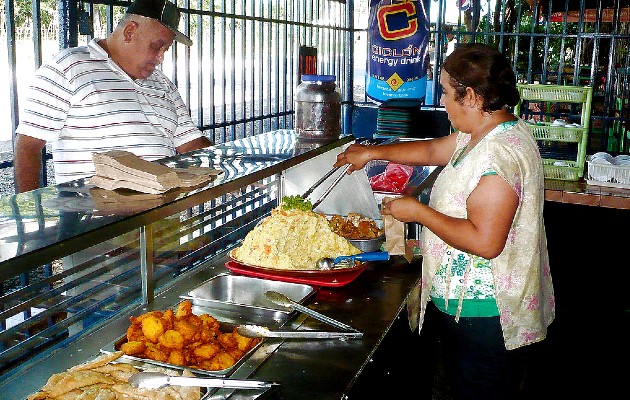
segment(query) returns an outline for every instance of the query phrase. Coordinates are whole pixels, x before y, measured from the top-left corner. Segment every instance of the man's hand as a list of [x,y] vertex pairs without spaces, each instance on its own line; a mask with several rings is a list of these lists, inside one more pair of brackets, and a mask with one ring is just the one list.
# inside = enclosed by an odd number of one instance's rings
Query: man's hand
[[36,189],[40,187],[42,165],[42,151],[46,142],[29,136],[19,134],[16,136],[14,157],[15,191],[18,193]]
[[211,140],[205,136],[203,136],[183,144],[176,148],[176,153],[181,154],[207,147],[213,144]]

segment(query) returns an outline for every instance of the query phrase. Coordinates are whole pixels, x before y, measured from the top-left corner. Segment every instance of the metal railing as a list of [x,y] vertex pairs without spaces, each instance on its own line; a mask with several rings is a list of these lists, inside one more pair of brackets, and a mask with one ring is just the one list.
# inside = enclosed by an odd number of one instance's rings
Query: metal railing
[[[462,8],[447,17],[447,0],[439,0],[430,5],[438,8],[437,19],[432,22],[431,40],[435,73],[439,73],[449,41],[454,39],[456,43],[473,42],[491,43],[510,57],[520,82],[585,86],[592,86],[594,90],[589,137],[589,154],[599,151],[608,151],[612,153],[628,153],[630,149],[630,109],[627,102],[630,97],[627,75],[627,66],[630,60],[630,5],[627,1],[613,0],[574,0],[556,1],[542,0],[500,1],[480,0],[467,2]],[[439,85],[435,74],[433,94],[433,104],[437,104],[439,99]]]
[[[351,132],[347,109],[368,101],[364,93],[367,64],[367,18],[370,4],[353,0],[277,1],[180,0],[176,3],[182,12],[181,29],[193,38],[193,47],[175,46],[162,67],[177,85],[199,128],[217,143],[276,129],[292,129],[293,98],[299,79],[299,46],[316,47],[318,73],[335,74],[342,93],[346,112],[344,130]],[[431,64],[426,103],[439,107],[440,88],[437,81],[450,37],[460,43],[473,41],[492,43],[508,54],[521,81],[594,86],[595,92],[588,151],[628,152],[630,145],[627,128],[630,124],[627,67],[630,61],[629,9],[623,0],[581,0],[577,1],[519,0],[512,2],[492,0],[471,0],[458,9],[457,2],[445,0],[422,0],[430,10],[430,42]],[[73,0],[32,0],[30,10],[16,10],[17,0],[4,0],[4,35],[7,41],[8,85],[9,101],[5,119],[13,133],[19,121],[19,100],[29,76],[24,72],[39,66],[51,53],[44,45],[51,32],[58,31],[59,48],[85,44],[94,36],[101,37],[113,29],[128,2],[112,0],[77,1]],[[32,43],[19,52],[32,52],[32,66],[20,65],[17,54],[19,38],[27,30],[32,32]],[[6,181],[12,178],[12,152],[8,151],[0,159],[0,173]],[[49,159],[43,172],[47,182],[54,183]],[[58,7],[52,15],[47,11],[51,7]],[[30,11],[31,17],[23,20]]]

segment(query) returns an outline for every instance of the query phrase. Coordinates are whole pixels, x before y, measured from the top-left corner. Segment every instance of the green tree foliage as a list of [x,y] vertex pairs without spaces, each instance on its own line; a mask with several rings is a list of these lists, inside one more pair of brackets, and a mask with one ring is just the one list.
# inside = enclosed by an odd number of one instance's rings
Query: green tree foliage
[[[15,17],[16,26],[21,27],[32,25],[33,13],[32,4],[32,0],[11,0],[14,1],[15,12],[14,19]],[[40,14],[40,20],[43,26],[47,26],[55,22],[56,18],[57,0],[39,0]],[[4,14],[4,5],[3,3],[2,8]]]

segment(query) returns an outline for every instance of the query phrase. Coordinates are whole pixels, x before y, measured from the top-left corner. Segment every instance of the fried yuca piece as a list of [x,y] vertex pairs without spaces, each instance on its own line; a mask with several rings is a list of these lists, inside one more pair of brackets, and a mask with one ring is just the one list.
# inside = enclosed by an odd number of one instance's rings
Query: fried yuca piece
[[141,320],[142,331],[143,335],[149,340],[154,343],[158,342],[160,336],[166,331],[164,325],[158,315],[151,315]]
[[226,350],[221,351],[211,359],[209,364],[210,370],[221,370],[226,369],[230,367],[235,364],[237,360],[230,354]]
[[200,360],[210,360],[214,357],[221,351],[221,347],[217,344],[213,343],[209,343],[207,344],[203,344],[193,349],[193,353],[195,357]]
[[178,318],[185,318],[190,316],[193,315],[192,310],[192,304],[193,303],[188,300],[187,300],[180,302],[177,308],[177,312],[175,313],[175,317]]
[[[177,305],[175,313],[171,310],[163,311],[151,311],[136,317],[130,317],[131,326],[127,330],[127,342],[121,344],[120,350],[125,354],[141,358],[187,367],[192,367],[207,370],[222,370],[231,367],[248,351],[261,341],[260,339],[243,337],[234,332],[220,332],[220,322],[208,314],[197,315],[193,314],[191,300],[184,300]],[[170,327],[159,334],[162,328]]]
[[142,355],[146,351],[147,347],[145,343],[141,341],[129,341],[122,344],[120,348],[124,354],[133,356],[138,355]]
[[181,350],[172,350],[169,355],[167,361],[167,363],[181,366],[185,366],[186,364],[186,358],[184,352]]
[[179,332],[174,330],[166,330],[163,335],[158,338],[158,341],[161,345],[170,349],[174,349],[181,350],[184,345],[184,339],[183,335]]
[[257,344],[260,342],[260,338],[252,338],[240,335],[236,330],[236,328],[233,329],[232,335],[237,345],[236,347],[243,352],[247,352]]

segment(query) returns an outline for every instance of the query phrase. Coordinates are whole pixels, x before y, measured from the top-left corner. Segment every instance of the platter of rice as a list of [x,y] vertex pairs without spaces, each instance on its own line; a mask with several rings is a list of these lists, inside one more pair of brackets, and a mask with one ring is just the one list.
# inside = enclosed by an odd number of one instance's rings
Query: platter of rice
[[317,269],[317,262],[320,258],[359,254],[361,250],[354,246],[346,239],[333,231],[326,216],[309,210],[289,209],[276,208],[272,210],[271,215],[263,220],[245,237],[240,247],[231,251],[229,255],[231,259],[244,265],[273,270],[280,270],[284,272],[303,272],[311,271],[315,273],[331,272]]

